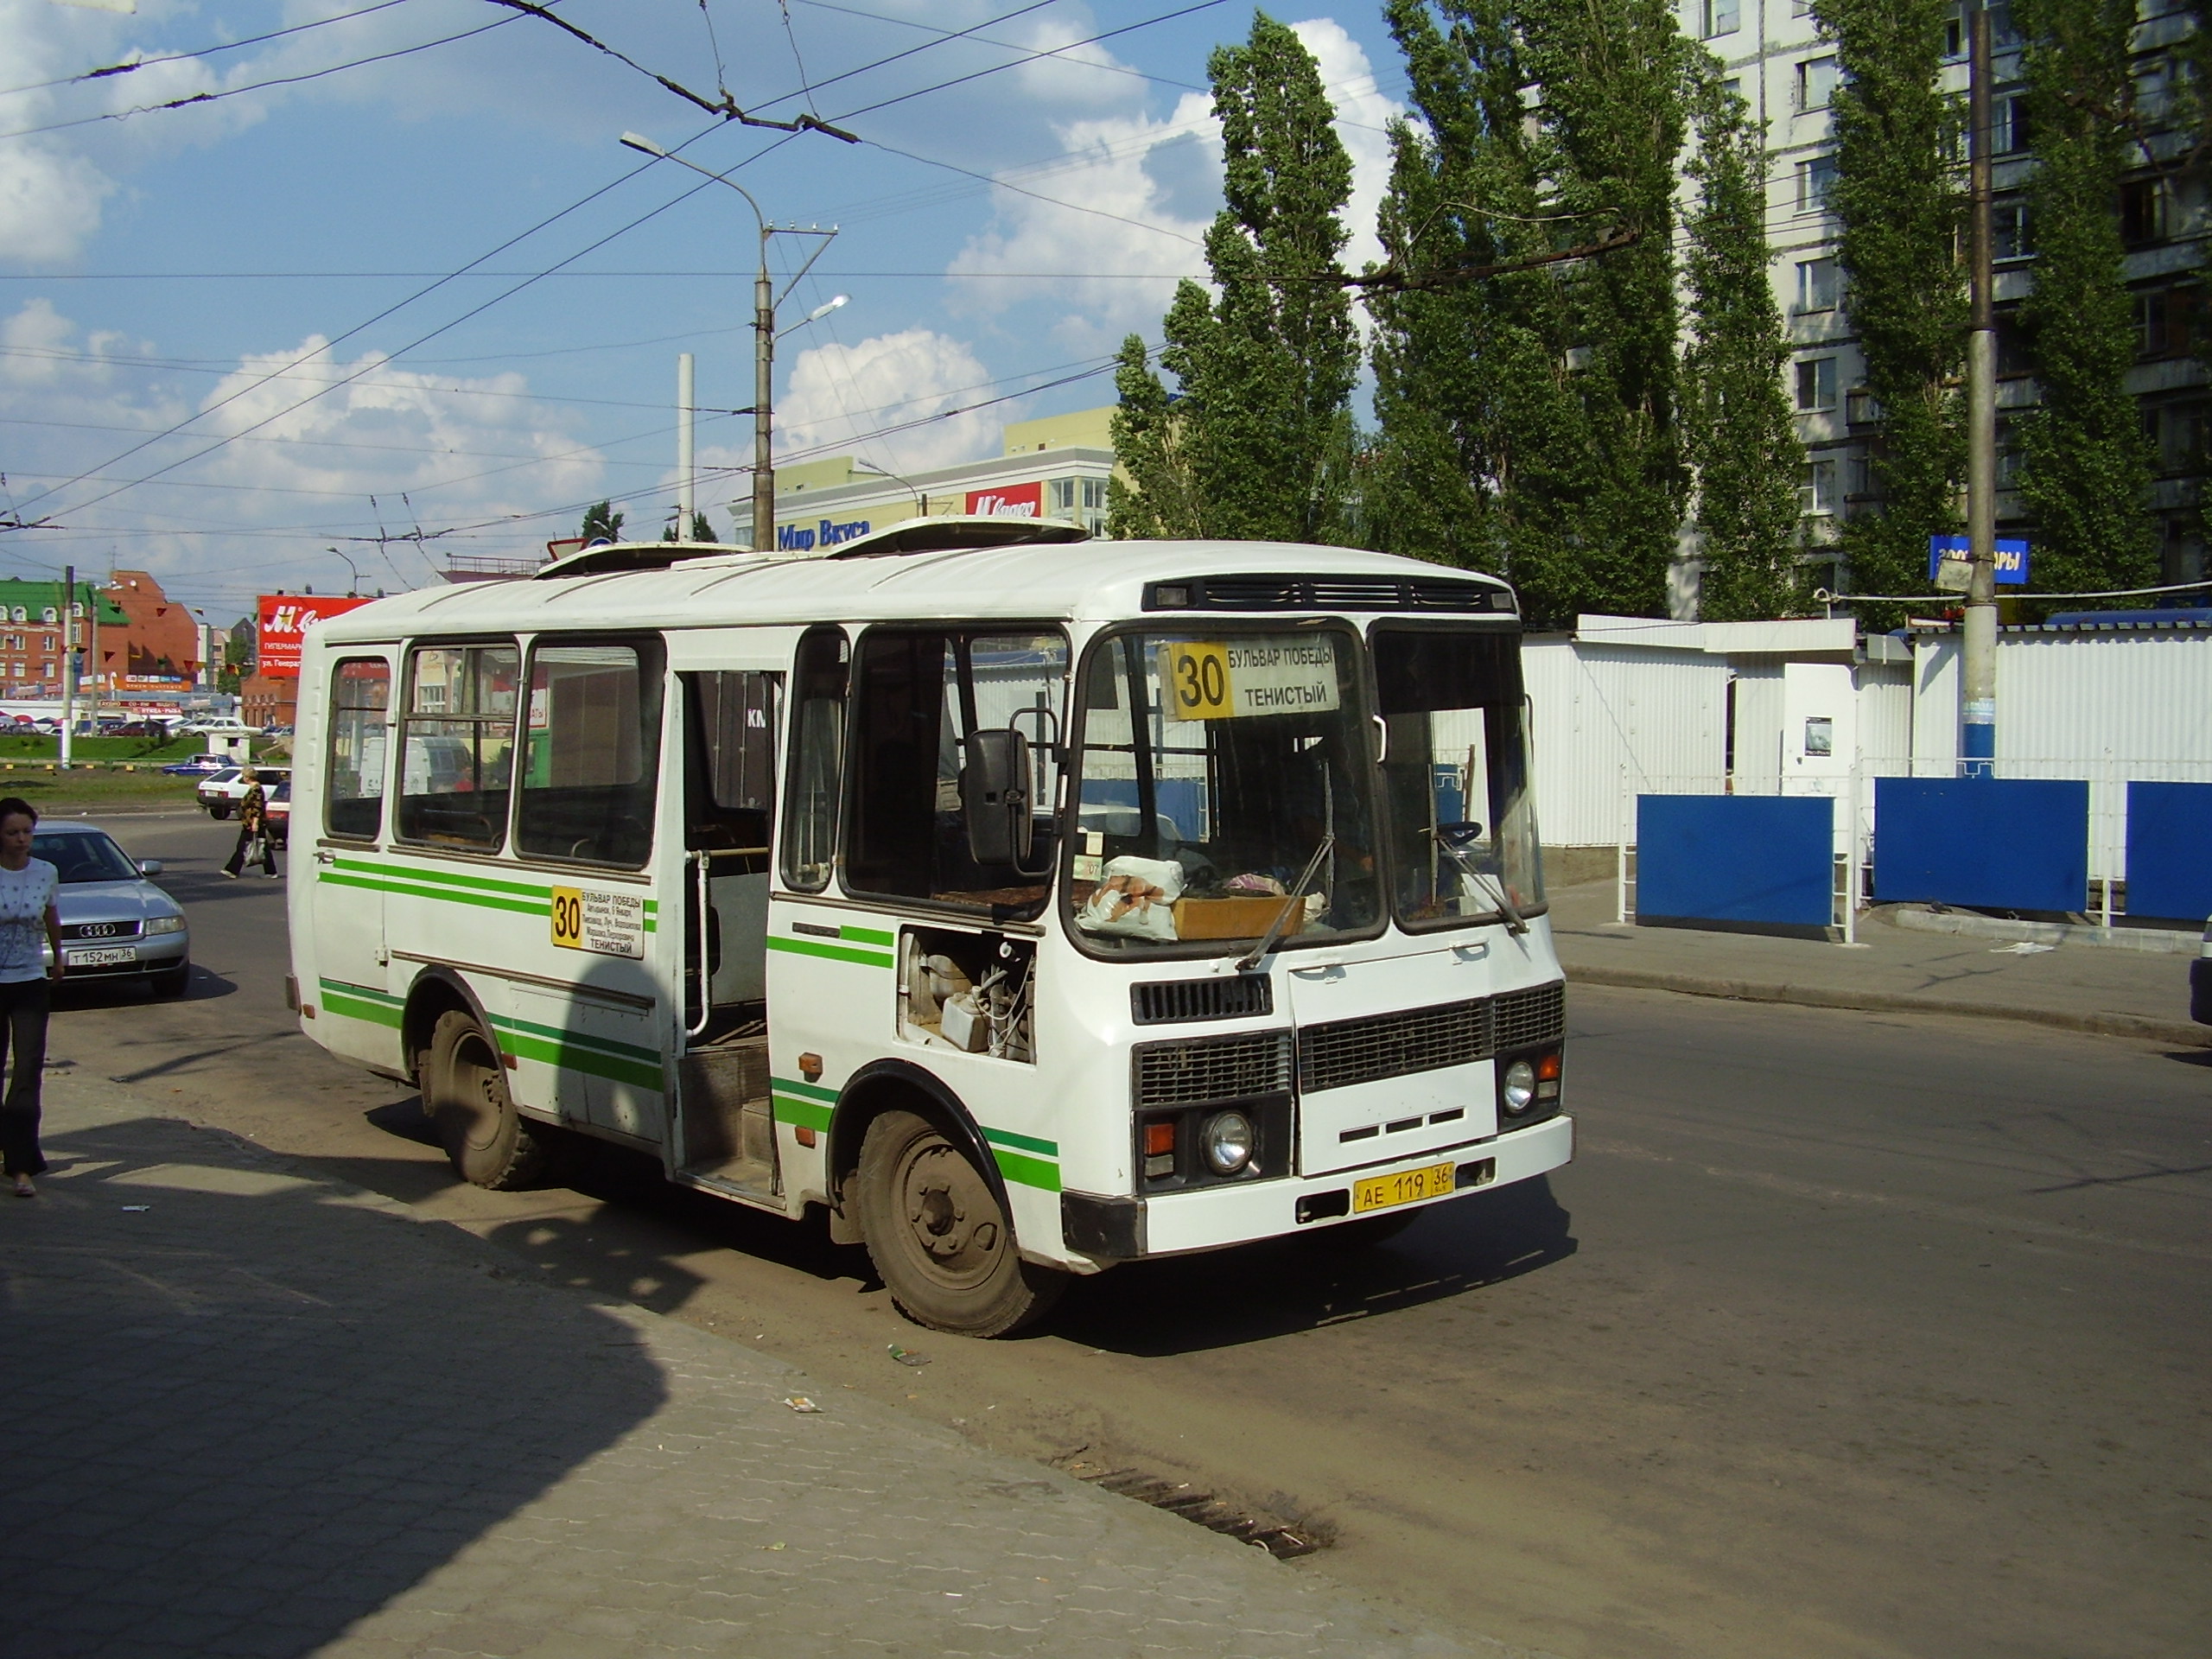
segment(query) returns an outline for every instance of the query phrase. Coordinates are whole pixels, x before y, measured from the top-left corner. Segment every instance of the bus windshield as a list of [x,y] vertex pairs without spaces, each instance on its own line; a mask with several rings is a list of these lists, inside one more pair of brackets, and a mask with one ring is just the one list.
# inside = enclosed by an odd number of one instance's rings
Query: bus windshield
[[1083,671],[1068,900],[1076,936],[1094,950],[1128,953],[1203,944],[1217,951],[1274,933],[1287,946],[1377,931],[1382,920],[1367,717],[1362,705],[1357,638],[1335,624],[1284,630],[1126,632],[1095,643]]
[[1371,639],[1379,709],[1386,730],[1382,772],[1388,817],[1393,909],[1400,925],[1410,931],[1502,919],[1513,922],[1544,904],[1516,634],[1427,624],[1378,623]]

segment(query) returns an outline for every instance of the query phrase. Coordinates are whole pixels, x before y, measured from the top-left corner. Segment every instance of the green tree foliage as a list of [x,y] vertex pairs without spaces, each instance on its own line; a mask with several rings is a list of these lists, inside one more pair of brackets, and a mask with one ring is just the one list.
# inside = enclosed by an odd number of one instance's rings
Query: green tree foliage
[[581,537],[587,542],[601,537],[619,542],[626,514],[612,509],[611,500],[603,500],[586,510],[580,533]]
[[[1872,452],[1882,511],[1847,521],[1841,539],[1854,591],[1910,594],[1926,589],[1928,537],[1956,532],[1965,449],[1961,378],[1967,312],[1961,241],[1963,213],[1957,109],[1940,86],[1946,0],[1815,0],[1815,14],[1836,45],[1843,79],[1833,99],[1839,168],[1829,203],[1842,223],[1839,257],[1850,279],[1850,313],[1866,364],[1866,386],[1882,410],[1882,424]],[[1864,607],[1866,618],[1880,626],[1897,620],[1897,607]]]
[[2018,0],[2014,15],[2026,38],[2024,63],[2037,167],[2027,190],[2028,217],[2035,235],[2034,287],[2020,308],[2042,402],[2021,421],[2024,464],[2019,487],[2037,531],[2036,574],[2038,587],[2060,591],[2149,585],[2158,580],[2158,552],[2148,504],[2152,466],[2134,399],[2124,385],[2137,345],[2117,216],[2120,183],[2128,164],[2133,122],[2129,44],[2136,14],[2133,0]]
[[[1375,298],[1378,437],[1369,464],[1370,515],[1390,550],[1496,569],[1515,580],[1531,618],[1559,622],[1580,609],[1660,613],[1688,487],[1677,414],[1680,318],[1675,294],[1675,171],[1685,135],[1690,50],[1658,0],[1622,0],[1601,9],[1560,0],[1389,0],[1385,15],[1406,58],[1418,122],[1393,130],[1394,172],[1379,225],[1389,268],[1421,285]],[[1599,257],[1539,263],[1624,232],[1634,239]]]
[[1160,365],[1179,384],[1180,397],[1172,401],[1135,340],[1125,346],[1116,384],[1123,403],[1115,422],[1115,441],[1134,488],[1115,492],[1111,511],[1116,535],[1182,534],[1313,541],[1343,535],[1352,441],[1349,402],[1359,362],[1339,256],[1348,237],[1340,218],[1352,176],[1314,60],[1291,29],[1257,12],[1246,45],[1217,48],[1208,62],[1216,114],[1224,126],[1225,207],[1208,232],[1205,249],[1219,297],[1189,281],[1179,285],[1166,320]]
[[1685,444],[1697,477],[1696,517],[1703,555],[1700,614],[1711,620],[1759,620],[1783,615],[1800,600],[1797,479],[1804,457],[1781,377],[1790,352],[1769,276],[1770,250],[1764,226],[1768,152],[1743,100],[1714,74],[1701,77],[1696,111],[1699,144],[1689,170],[1697,189],[1685,262],[1692,339],[1683,363]]

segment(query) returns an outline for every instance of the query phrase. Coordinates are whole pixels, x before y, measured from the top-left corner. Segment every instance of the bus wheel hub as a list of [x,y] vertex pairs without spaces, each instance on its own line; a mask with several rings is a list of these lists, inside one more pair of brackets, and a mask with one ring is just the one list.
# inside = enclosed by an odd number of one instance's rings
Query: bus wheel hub
[[988,1253],[997,1243],[998,1228],[989,1216],[988,1198],[965,1159],[951,1147],[942,1144],[925,1149],[911,1166],[908,1173],[906,1212],[916,1239],[932,1257],[949,1265],[972,1252]]

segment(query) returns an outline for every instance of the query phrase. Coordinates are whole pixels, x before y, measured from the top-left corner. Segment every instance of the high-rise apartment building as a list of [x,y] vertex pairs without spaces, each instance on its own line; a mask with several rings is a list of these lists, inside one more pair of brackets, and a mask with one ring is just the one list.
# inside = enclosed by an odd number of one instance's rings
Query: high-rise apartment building
[[[1852,327],[1848,278],[1837,260],[1838,223],[1827,203],[1837,172],[1832,102],[1840,79],[1834,45],[1822,37],[1809,0],[1681,0],[1681,26],[1724,61],[1725,73],[1764,126],[1771,157],[1767,194],[1773,283],[1793,348],[1787,384],[1808,455],[1800,488],[1809,547],[1830,545],[1841,520],[1877,504],[1868,447],[1879,411],[1865,392],[1863,364]],[[2182,73],[2175,48],[2192,27],[2187,0],[2141,0],[2134,43],[2136,109],[2146,132],[2118,203],[2138,330],[2138,359],[2129,378],[2152,453],[2166,581],[2191,581],[2209,574],[2195,510],[2204,438],[2207,377],[2192,348],[2190,308],[2205,257],[2206,202],[2174,165],[2187,140],[2171,127]],[[2018,41],[2007,5],[1992,6],[1993,232],[1999,333],[1999,531],[2033,535],[2016,487],[2020,454],[2013,423],[2037,399],[2031,365],[2015,317],[2033,278],[2036,242],[2021,193],[2034,163]],[[1945,80],[1964,103],[1967,79],[1966,13],[1955,4],[1947,34]]]

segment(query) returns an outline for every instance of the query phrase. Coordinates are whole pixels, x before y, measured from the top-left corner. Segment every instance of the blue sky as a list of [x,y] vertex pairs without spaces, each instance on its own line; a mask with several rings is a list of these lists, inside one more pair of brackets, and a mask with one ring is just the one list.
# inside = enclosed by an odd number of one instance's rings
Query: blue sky
[[[220,622],[276,586],[343,591],[350,556],[367,588],[421,586],[447,552],[521,556],[573,531],[581,502],[627,495],[628,529],[656,535],[672,502],[676,353],[696,353],[699,405],[731,410],[750,403],[752,215],[724,187],[619,147],[628,129],[742,181],[774,219],[842,227],[783,310],[786,324],[839,292],[851,302],[778,348],[779,458],[850,452],[896,471],[996,454],[1004,422],[1109,402],[1108,376],[1046,385],[1097,367],[1130,330],[1154,339],[1173,276],[1204,272],[1197,241],[1218,204],[1218,150],[1204,87],[1207,52],[1249,30],[1249,2],[1045,0],[560,0],[557,14],[670,80],[779,119],[811,109],[866,138],[861,145],[724,124],[543,22],[474,0],[0,0],[0,513],[57,526],[0,533],[0,575],[142,567]],[[1283,9],[1320,60],[1357,171],[1354,260],[1363,257],[1403,77],[1373,0],[1352,7]],[[702,468],[750,460],[747,417],[700,416]],[[699,500],[726,535],[744,477],[709,472]],[[205,92],[229,94],[188,108],[97,118]],[[776,238],[779,270],[804,258],[806,238]],[[111,64],[175,57],[89,81],[66,79]]]

